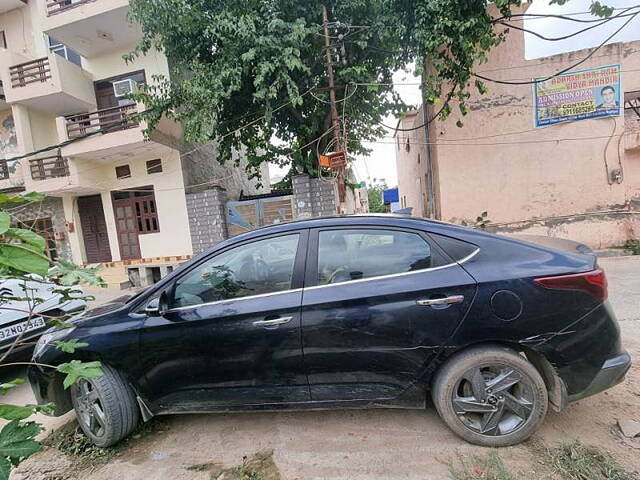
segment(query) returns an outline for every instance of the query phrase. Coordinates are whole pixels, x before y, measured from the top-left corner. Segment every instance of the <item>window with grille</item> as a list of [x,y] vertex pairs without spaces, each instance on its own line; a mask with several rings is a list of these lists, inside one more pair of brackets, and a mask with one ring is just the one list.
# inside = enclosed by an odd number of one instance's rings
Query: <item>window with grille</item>
[[150,160],[146,162],[147,173],[150,174],[160,173],[163,171],[162,168],[162,163],[160,159],[153,159],[155,160]]
[[134,200],[135,212],[138,230],[140,234],[160,232],[154,192],[152,191],[140,191],[134,193]]

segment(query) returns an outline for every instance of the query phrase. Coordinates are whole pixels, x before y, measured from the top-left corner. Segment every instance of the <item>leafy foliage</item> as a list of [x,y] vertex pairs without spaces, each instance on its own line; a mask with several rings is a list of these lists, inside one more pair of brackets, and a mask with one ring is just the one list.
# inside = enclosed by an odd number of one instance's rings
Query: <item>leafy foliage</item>
[[461,223],[461,225],[479,229],[486,230],[491,221],[488,217],[488,212],[484,210],[480,215],[476,217],[475,222],[471,223],[464,220]]
[[369,211],[372,213],[384,213],[387,211],[385,206],[383,202],[383,191],[388,188],[386,183],[384,179],[380,179],[378,182],[374,177],[372,185],[367,188],[368,201],[369,205]]
[[[386,132],[378,123],[387,115],[408,110],[391,85],[393,72],[415,65],[416,74],[423,74],[423,98],[432,105],[441,104],[436,110],[443,118],[452,113],[451,100],[456,100],[460,118],[468,113],[467,101],[473,88],[484,95],[488,87],[474,76],[474,70],[487,59],[488,52],[505,40],[509,30],[497,22],[511,18],[513,9],[521,5],[521,0],[374,0],[308,1],[286,0],[254,0],[242,2],[235,0],[131,0],[130,19],[142,25],[143,37],[138,47],[124,58],[128,61],[157,49],[167,55],[171,68],[171,79],[158,75],[134,97],[145,103],[149,134],[164,115],[183,123],[187,142],[200,142],[217,139],[220,162],[230,161],[234,149],[244,151],[255,176],[259,164],[267,160],[284,165],[293,165],[296,172],[315,174],[317,167],[316,152],[331,148],[327,131],[331,127],[325,61],[326,49],[322,35],[322,5],[329,8],[331,44],[340,114],[344,114],[348,153],[358,155],[368,151],[363,142],[377,139]],[[608,16],[614,10],[594,0],[590,9],[595,15]],[[272,138],[279,138],[286,146],[273,144]],[[567,0],[548,0],[563,5]]]
[[[234,149],[243,151],[254,170],[263,161],[274,161],[283,165],[293,163],[299,172],[315,173],[317,166],[316,152],[326,149],[331,135],[321,136],[331,127],[327,90],[324,40],[321,34],[322,2],[315,0],[302,2],[291,0],[238,2],[234,0],[208,1],[204,0],[132,0],[130,18],[142,25],[143,41],[127,59],[158,49],[166,54],[172,67],[171,78],[157,77],[136,97],[145,103],[150,129],[155,126],[163,114],[184,123],[186,141],[199,142],[217,138],[220,162],[230,161]],[[412,58],[406,41],[407,29],[400,23],[396,10],[401,2],[382,0],[346,0],[330,5],[332,17],[343,22],[340,26],[333,24],[331,33],[335,38],[336,83],[339,100],[349,98],[340,105],[340,114],[345,113],[348,127],[347,149],[351,154],[367,153],[363,141],[380,137],[385,131],[378,123],[388,114],[402,112],[407,108],[389,85],[354,87],[352,83],[381,82],[391,84],[393,72],[408,65]],[[286,143],[286,147],[273,144],[273,136]],[[350,29],[347,25],[368,25],[364,28]]]
[[640,255],[640,240],[636,239],[629,239],[623,244],[623,248],[630,251],[634,255]]
[[66,353],[71,353],[69,354],[75,353],[76,350],[80,348],[86,347],[90,344],[83,342],[76,339],[72,339],[67,341],[54,341],[56,348]]
[[[29,320],[36,317],[35,307],[46,300],[35,296],[35,289],[31,285],[35,282],[58,283],[66,286],[82,283],[97,285],[105,284],[97,275],[97,269],[83,269],[63,260],[52,269],[53,276],[49,273],[50,261],[45,254],[46,246],[44,238],[30,230],[11,227],[12,221],[9,211],[0,211],[0,277],[4,279],[17,279],[24,283],[24,293],[18,297],[12,296],[3,296],[0,311],[4,308],[11,308],[10,301],[27,301],[31,310],[27,312]],[[24,459],[40,450],[40,445],[34,438],[42,429],[37,423],[24,421],[37,412],[52,413],[54,404],[36,405],[15,405],[7,403],[0,403],[0,418],[10,421],[0,432],[0,480],[8,479],[11,468]],[[91,378],[101,375],[100,362],[85,363],[78,360],[70,360],[69,362],[58,366],[39,364],[40,368],[51,368],[65,374],[63,384],[66,389],[79,378]],[[4,206],[19,203],[42,201],[45,197],[37,193],[30,193],[18,196],[0,194],[0,204]],[[54,342],[55,347],[70,355],[88,344],[75,339]],[[60,294],[63,301],[83,297],[80,290],[68,288],[53,289],[51,294]],[[16,379],[0,384],[0,394],[4,395],[12,389],[24,383],[24,379]],[[65,325],[66,316],[54,317],[47,316],[46,320],[48,324],[61,327]],[[2,361],[21,340],[22,334],[15,337],[14,342],[1,356]]]
[[98,275],[100,270],[98,267],[84,268],[79,267],[70,262],[63,260],[59,260],[57,264],[53,267],[49,273],[50,278],[54,279],[58,283],[62,285],[68,285],[85,284],[102,287],[106,286],[106,284],[102,278]]
[[36,435],[42,430],[42,427],[34,422],[20,422],[16,419],[11,421],[0,430],[0,480],[8,480],[11,467],[18,464],[22,460],[41,450],[41,445],[35,439]]
[[83,378],[89,379],[98,377],[102,375],[101,364],[99,361],[86,362],[82,362],[79,360],[71,360],[70,362],[61,364],[56,368],[58,372],[66,374],[66,376],[63,381],[64,388],[67,389],[77,381],[78,379]]

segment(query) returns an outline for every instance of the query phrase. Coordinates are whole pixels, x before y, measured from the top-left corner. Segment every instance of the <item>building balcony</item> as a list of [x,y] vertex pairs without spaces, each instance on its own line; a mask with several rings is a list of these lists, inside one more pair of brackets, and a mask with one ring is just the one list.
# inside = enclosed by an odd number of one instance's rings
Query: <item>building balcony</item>
[[47,0],[46,5],[46,15],[42,23],[42,28],[45,33],[73,49],[88,58],[117,49],[123,48],[137,42],[141,37],[140,28],[129,23],[126,17],[129,5],[129,0]]
[[19,188],[23,188],[24,182],[22,171],[17,162],[12,162],[10,165],[6,160],[0,159],[0,191],[11,191]]
[[182,130],[176,123],[167,119],[162,119],[149,139],[145,139],[143,132],[147,124],[137,119],[136,114],[145,108],[140,104],[132,103],[104,109],[57,118],[58,133],[61,141],[74,140],[62,148],[62,155],[75,159],[91,161],[103,161],[112,163],[141,154],[156,154],[160,156],[169,149],[178,149],[181,141]]
[[69,114],[73,112],[95,108],[95,94],[92,80],[89,74],[80,67],[53,53],[46,57],[15,63],[4,63],[12,66],[2,72],[2,80],[5,99],[7,103],[20,103],[32,108],[55,116]]
[[82,174],[82,167],[65,157],[64,158],[59,151],[54,153],[49,152],[23,162],[23,169],[24,185],[27,191],[36,191],[43,194],[55,196],[66,193],[81,194],[79,195],[96,193],[96,186],[89,182],[83,181]]

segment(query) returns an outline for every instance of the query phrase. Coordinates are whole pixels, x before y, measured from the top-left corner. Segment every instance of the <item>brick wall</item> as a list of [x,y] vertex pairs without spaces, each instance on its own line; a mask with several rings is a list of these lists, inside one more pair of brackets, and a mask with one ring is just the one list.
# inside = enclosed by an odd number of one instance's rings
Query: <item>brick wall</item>
[[224,240],[228,237],[225,213],[227,197],[225,190],[216,187],[205,190],[186,194],[187,207],[192,245],[194,254],[197,254]]
[[300,175],[293,178],[294,203],[295,207],[295,218],[300,219],[325,216],[336,215],[337,186],[334,180],[318,178],[311,178],[306,175]]

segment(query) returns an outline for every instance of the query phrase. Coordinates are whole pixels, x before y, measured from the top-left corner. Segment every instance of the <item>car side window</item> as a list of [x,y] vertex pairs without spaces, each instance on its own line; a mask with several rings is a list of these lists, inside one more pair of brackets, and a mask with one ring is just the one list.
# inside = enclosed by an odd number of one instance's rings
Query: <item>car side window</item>
[[170,308],[190,306],[217,301],[289,290],[291,285],[299,237],[299,233],[252,242],[233,248],[211,258],[181,278],[177,280],[170,303]]
[[403,273],[442,265],[444,261],[419,234],[402,231],[369,229],[350,229],[348,230],[328,230],[319,232],[318,263],[318,285],[324,285],[392,274]]

